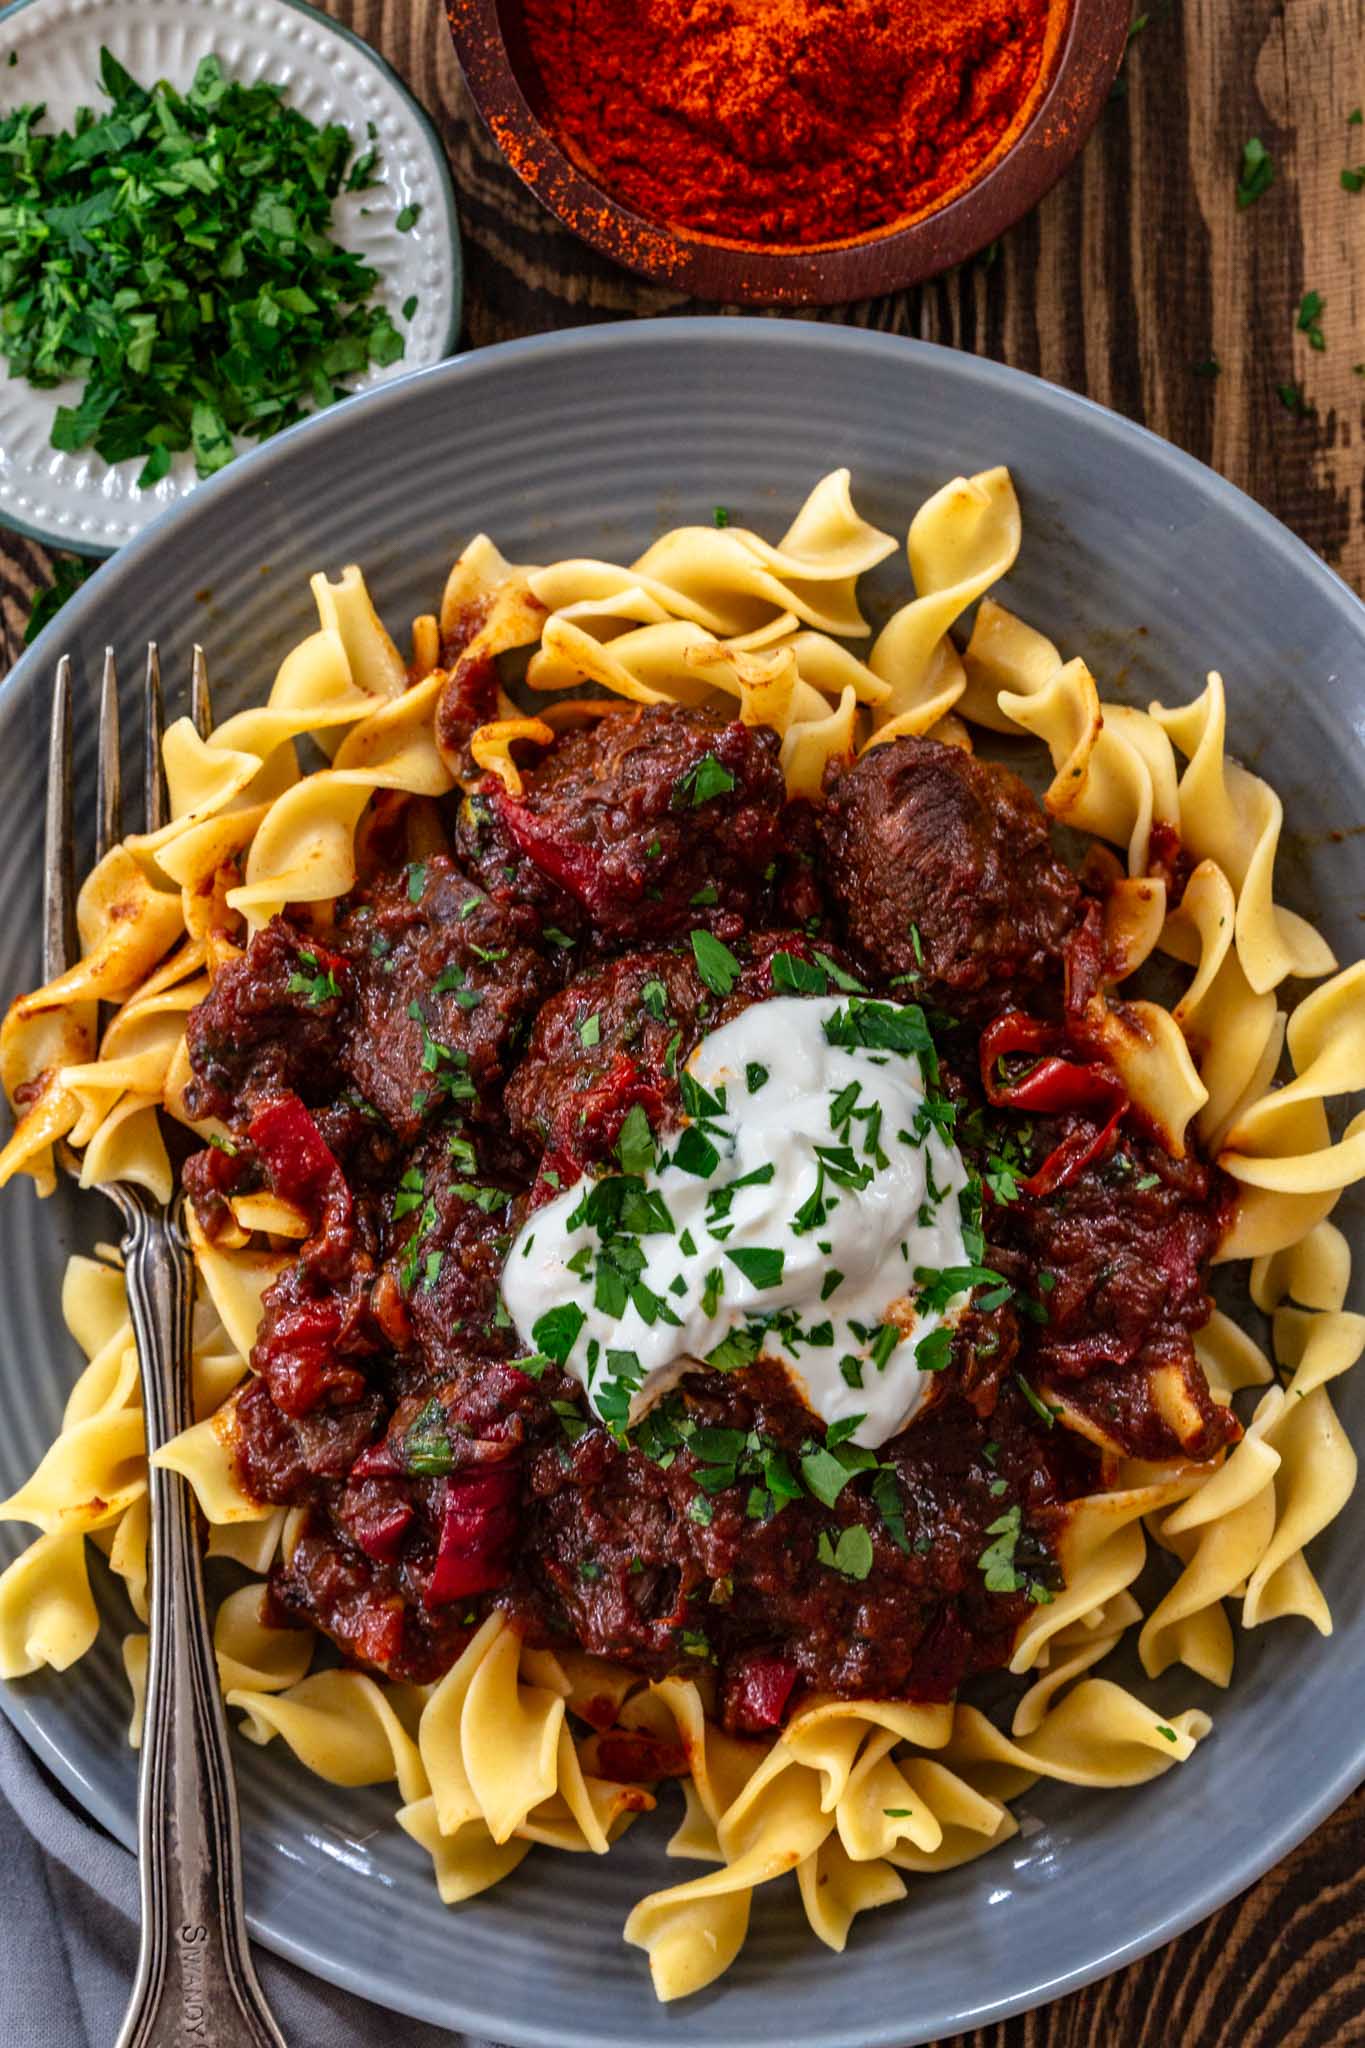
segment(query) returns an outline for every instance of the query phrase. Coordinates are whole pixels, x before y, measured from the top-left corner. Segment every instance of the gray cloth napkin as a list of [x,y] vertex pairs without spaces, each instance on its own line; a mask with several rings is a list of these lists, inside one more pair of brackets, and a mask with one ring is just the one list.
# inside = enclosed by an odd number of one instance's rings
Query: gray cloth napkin
[[[81,1813],[43,1769],[5,1719],[0,1720],[0,2048],[111,2048],[126,2005],[136,1948],[136,1878],[133,1858]],[[489,2047],[411,2019],[394,2019],[379,2008],[306,1975],[258,1948],[254,1953],[263,1984],[289,2048],[459,2048]]]

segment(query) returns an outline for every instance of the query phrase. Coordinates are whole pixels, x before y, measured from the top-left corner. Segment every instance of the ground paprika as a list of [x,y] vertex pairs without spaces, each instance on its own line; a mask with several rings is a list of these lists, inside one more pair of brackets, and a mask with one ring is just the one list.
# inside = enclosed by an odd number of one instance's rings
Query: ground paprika
[[810,244],[848,239],[928,210],[971,180],[1008,136],[1039,85],[1051,18],[1061,0],[523,0],[526,31],[544,90],[542,117],[558,141],[616,197],[645,217],[694,232],[750,243]]

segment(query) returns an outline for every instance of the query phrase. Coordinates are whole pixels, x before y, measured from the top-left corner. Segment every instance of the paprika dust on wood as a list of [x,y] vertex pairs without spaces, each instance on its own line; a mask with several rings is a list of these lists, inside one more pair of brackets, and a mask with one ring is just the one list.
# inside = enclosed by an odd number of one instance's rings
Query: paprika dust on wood
[[1062,9],[1061,0],[523,0],[526,33],[546,97],[541,117],[563,147],[620,200],[644,217],[697,234],[750,243],[810,245],[851,239],[925,213],[971,182],[1019,131],[1038,94]]

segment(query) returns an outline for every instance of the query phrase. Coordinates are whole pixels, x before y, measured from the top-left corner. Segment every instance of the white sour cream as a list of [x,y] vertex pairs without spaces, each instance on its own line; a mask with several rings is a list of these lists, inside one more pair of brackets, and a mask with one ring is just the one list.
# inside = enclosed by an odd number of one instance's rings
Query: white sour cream
[[[686,1069],[712,1100],[692,1098],[690,1126],[662,1137],[656,1163],[635,1183],[634,1229],[602,1235],[602,1206],[613,1194],[610,1180],[580,1182],[531,1214],[510,1250],[502,1280],[504,1302],[527,1350],[567,1351],[563,1361],[604,1420],[633,1423],[692,1366],[725,1345],[717,1364],[743,1363],[758,1350],[781,1363],[797,1390],[827,1425],[861,1417],[850,1440],[874,1449],[901,1428],[918,1407],[930,1378],[916,1363],[917,1348],[966,1304],[963,1290],[936,1312],[916,1310],[916,1269],[946,1270],[967,1265],[960,1197],[969,1180],[961,1155],[931,1120],[918,1054],[846,1042],[849,999],[780,997],[751,1007],[700,1042]],[[941,1363],[947,1332],[924,1355]]]

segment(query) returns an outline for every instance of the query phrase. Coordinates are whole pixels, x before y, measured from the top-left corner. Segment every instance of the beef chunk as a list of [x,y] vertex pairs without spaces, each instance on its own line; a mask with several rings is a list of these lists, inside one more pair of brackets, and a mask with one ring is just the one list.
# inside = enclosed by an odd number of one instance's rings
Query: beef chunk
[[290,1092],[313,1105],[331,1098],[342,1085],[341,1060],[350,992],[337,956],[280,916],[254,937],[246,953],[219,971],[208,997],[189,1014],[186,1039],[194,1076],[185,1090],[187,1102],[196,1118],[216,1116],[244,1128],[257,1100]]
[[1050,982],[1060,991],[1063,948],[1080,915],[1081,891],[1071,871],[1053,854],[1046,817],[1025,784],[1009,771],[932,740],[903,737],[871,750],[833,785],[824,822],[827,882],[853,950],[885,984],[906,976],[905,989],[948,1009],[981,1018],[1006,1007],[1029,1006]]
[[459,845],[491,892],[539,902],[548,914],[575,917],[602,937],[626,944],[635,936],[664,937],[702,923],[726,936],[752,920],[769,887],[768,874],[779,852],[784,791],[777,734],[680,707],[657,706],[605,716],[595,726],[568,733],[529,775],[523,797],[514,801],[498,788],[461,807]]
[[[790,990],[774,981],[773,958],[781,952],[809,964],[816,958],[812,943],[803,933],[776,931],[737,942],[733,950],[740,971],[728,996],[722,999],[701,978],[691,946],[626,953],[575,979],[539,1011],[526,1052],[507,1090],[505,1104],[509,1125],[531,1155],[544,1151],[545,1163],[568,1185],[589,1164],[609,1158],[629,1109],[639,1103],[656,1130],[677,1120],[680,1071],[700,1037],[749,1006]],[[841,966],[843,957],[826,947],[824,957]]]
[[445,856],[436,856],[381,881],[355,906],[338,932],[337,943],[350,962],[358,1026],[349,1036],[342,1057],[348,1077],[402,1139],[412,1141],[428,1121],[452,1108],[476,1117],[484,1105],[495,1104],[524,1027],[555,979],[527,913],[496,905]]

